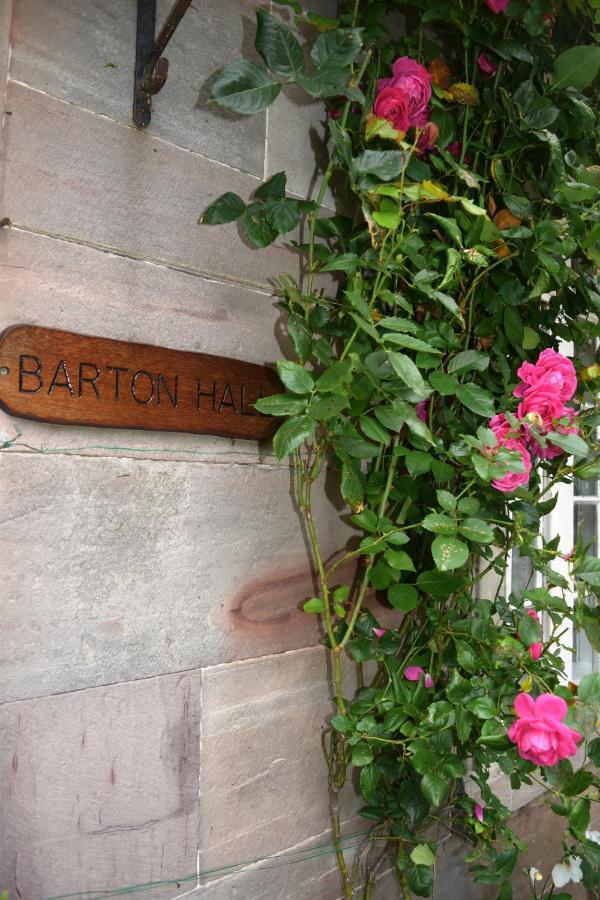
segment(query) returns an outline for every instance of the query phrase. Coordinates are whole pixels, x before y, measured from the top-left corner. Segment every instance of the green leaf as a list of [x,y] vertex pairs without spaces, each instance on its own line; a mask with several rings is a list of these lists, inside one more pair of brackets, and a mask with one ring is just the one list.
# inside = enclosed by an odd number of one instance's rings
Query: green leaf
[[593,45],[584,45],[572,47],[560,54],[554,61],[554,79],[553,89],[571,87],[582,90],[592,83],[600,70],[600,47]]
[[457,657],[460,666],[469,671],[474,671],[476,667],[477,659],[474,651],[470,644],[463,640],[455,639],[454,641],[456,649]]
[[461,579],[457,576],[432,570],[426,570],[419,575],[417,579],[417,585],[420,590],[437,599],[442,599],[448,597],[459,589],[463,583]]
[[472,729],[474,721],[471,715],[461,706],[457,705],[455,714],[456,718],[456,728],[457,734],[461,742],[465,743],[468,739]]
[[317,396],[313,397],[308,410],[308,414],[313,418],[320,421],[327,421],[338,415],[348,405],[350,401],[347,395],[339,393]]
[[457,500],[452,494],[445,490],[440,489],[436,491],[437,500],[440,506],[447,511],[454,512],[457,505]]
[[309,393],[314,388],[314,381],[312,375],[302,366],[297,363],[284,360],[277,363],[277,368],[279,376],[283,384],[292,392],[298,394],[302,394]]
[[214,225],[228,223],[237,220],[244,212],[246,208],[245,204],[238,195],[232,192],[226,192],[211,204],[204,212],[200,220],[201,224]]
[[285,197],[286,182],[287,180],[285,172],[282,171],[275,174],[259,186],[254,193],[254,197],[266,201],[273,199],[281,199]]
[[435,221],[438,225],[448,236],[452,240],[460,246],[462,246],[462,233],[456,221],[453,219],[445,217],[432,213],[428,213],[427,216]]
[[426,390],[424,382],[420,372],[418,368],[410,358],[404,354],[389,351],[388,356],[391,365],[396,373],[412,391],[418,394],[423,394]]
[[255,47],[264,60],[268,68],[280,76],[289,77],[304,73],[305,67],[303,53],[297,40],[289,29],[283,25],[280,21],[259,8],[256,13],[257,19],[257,25],[255,41]]
[[491,394],[487,391],[474,384],[460,384],[457,389],[457,396],[460,402],[470,410],[475,413],[483,417],[490,418],[494,415],[494,400]]
[[464,704],[465,700],[472,692],[472,688],[469,681],[461,676],[457,669],[453,669],[450,680],[446,688],[446,695],[453,704],[459,705]]
[[579,685],[578,692],[578,699],[584,703],[600,708],[600,672],[595,672],[587,674],[583,677]]
[[565,781],[560,783],[559,790],[563,796],[570,797],[575,796],[585,791],[594,781],[594,774],[583,769],[580,770],[567,777]]
[[491,544],[494,540],[494,532],[492,526],[483,520],[476,518],[467,518],[459,525],[459,530],[462,535],[471,541]]
[[406,158],[403,152],[395,150],[378,151],[372,150],[365,150],[361,155],[353,159],[352,164],[352,170],[354,178],[358,180],[365,175],[372,175],[383,181],[389,181],[398,176],[402,169]]
[[364,480],[359,468],[356,464],[349,460],[343,462],[342,469],[341,483],[340,487],[343,499],[352,507],[357,507],[362,503],[364,495]]
[[325,610],[325,605],[322,599],[314,597],[307,601],[303,605],[303,610],[308,613],[322,614]]
[[409,887],[412,893],[419,897],[430,897],[432,892],[434,876],[432,868],[422,865],[409,865],[407,874]]
[[343,384],[349,381],[351,374],[351,363],[344,361],[337,361],[322,374],[319,377],[315,385],[317,392],[322,393],[335,391]]
[[277,233],[283,234],[293,230],[298,225],[300,214],[297,201],[289,199],[268,199],[266,206],[266,217],[268,222]]
[[431,354],[440,355],[441,351],[426,342],[414,337],[410,334],[396,333],[386,333],[382,335],[382,340],[405,348],[414,350],[418,352],[431,353]]
[[548,441],[558,446],[569,454],[581,457],[585,457],[589,452],[589,447],[582,438],[575,434],[562,434],[555,432],[550,432],[547,436]]
[[584,834],[590,823],[590,800],[586,798],[579,798],[573,806],[569,816],[569,826],[573,832],[583,838]]
[[455,394],[459,383],[457,379],[452,375],[447,375],[440,371],[433,371],[428,377],[429,383],[433,389],[443,396],[451,396]]
[[437,568],[442,572],[454,570],[464,565],[468,557],[469,551],[468,545],[455,538],[442,535],[438,535],[433,542],[431,550]]
[[387,563],[394,569],[401,571],[415,571],[414,564],[410,556],[405,551],[395,550],[386,550],[384,556]]
[[305,363],[311,354],[312,346],[311,334],[307,327],[305,318],[296,313],[292,313],[288,316],[287,325],[287,332],[294,346],[297,355],[301,362]]
[[336,96],[344,92],[347,86],[351,76],[349,69],[335,66],[326,65],[321,67],[314,73],[310,75],[300,75],[296,77],[297,84],[312,97],[329,97]]
[[338,29],[323,32],[317,38],[311,50],[311,57],[316,67],[320,67],[324,65],[335,66],[347,66],[353,62],[362,47],[361,30],[357,29]]
[[450,727],[454,723],[455,717],[454,709],[451,704],[446,701],[439,701],[430,704],[427,711],[428,722],[436,728],[443,729]]
[[456,531],[456,523],[449,517],[443,514],[439,514],[431,513],[424,517],[422,524],[425,529],[432,532],[444,535],[454,535]]
[[600,586],[600,559],[596,557],[586,555],[577,565],[575,572],[575,577],[595,587]]
[[435,857],[431,850],[427,844],[418,844],[413,849],[410,855],[411,860],[418,865],[429,866],[433,866],[435,862]]
[[491,719],[495,717],[497,713],[496,703],[489,697],[480,697],[469,701],[466,705],[467,709],[480,719]]
[[526,615],[519,620],[518,630],[520,639],[524,646],[529,647],[531,644],[540,642],[542,635],[541,624],[531,617]]
[[591,761],[598,767],[600,767],[600,738],[596,738],[588,744],[588,756]]
[[249,241],[256,247],[261,248],[267,246],[273,242],[277,236],[277,232],[271,227],[266,218],[266,207],[260,202],[252,202],[246,209],[243,215],[242,222],[244,230]]
[[459,353],[450,360],[447,371],[451,374],[474,370],[481,372],[488,368],[490,360],[488,354],[473,350],[467,350]]
[[276,433],[273,439],[273,447],[276,458],[280,461],[287,456],[313,434],[314,426],[314,421],[307,416],[298,416],[286,420]]
[[432,458],[431,455],[423,451],[410,451],[405,457],[405,463],[409,474],[413,477],[426,473],[431,469]]
[[364,742],[358,742],[352,749],[352,764],[357,767],[359,767],[367,765],[373,761],[373,753],[368,743]]
[[417,607],[419,597],[418,592],[414,586],[406,584],[394,584],[388,590],[388,600],[391,606],[404,612],[408,612]]
[[273,82],[265,71],[254,63],[244,60],[238,60],[229,64],[219,73],[212,86],[211,100],[216,102],[221,106],[242,114],[253,114],[262,110],[272,104],[279,94],[281,89],[281,84]]
[[434,773],[429,773],[424,775],[421,781],[421,790],[423,794],[432,805],[437,807],[443,802],[447,795],[448,791],[448,785],[445,779]]
[[265,414],[276,416],[295,415],[305,411],[307,403],[306,399],[299,399],[293,398],[286,394],[277,394],[258,399],[254,405],[256,409]]

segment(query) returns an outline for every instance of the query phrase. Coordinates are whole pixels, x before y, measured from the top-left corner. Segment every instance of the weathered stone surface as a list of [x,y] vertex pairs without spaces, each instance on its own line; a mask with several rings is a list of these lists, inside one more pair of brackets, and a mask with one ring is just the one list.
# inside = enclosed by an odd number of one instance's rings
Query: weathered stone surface
[[[0,706],[0,756],[2,797],[0,882],[13,897],[31,900],[70,893],[116,888],[135,883],[174,879],[197,872],[197,864],[200,673],[186,673]],[[177,892],[174,884],[152,895],[156,898],[173,897]]]
[[[114,338],[221,355],[259,363],[272,363],[284,353],[279,313],[272,296],[231,284],[220,283],[165,267],[104,253],[82,246],[8,228],[0,231],[0,272],[2,280],[2,303],[0,307],[0,330],[15,323],[24,322]],[[168,458],[207,458],[241,462],[258,461],[260,451],[256,442],[199,436],[53,426],[14,419],[0,412],[0,431],[12,437],[18,428],[22,433],[21,441],[35,447],[58,448],[90,454],[161,455],[161,448],[168,449]]]
[[[135,56],[136,4],[113,0],[83,4],[76,0],[53,0],[51,16],[44,0],[21,0],[15,6],[13,19],[11,77],[74,104],[131,125],[133,67]],[[251,39],[256,3],[247,0],[223,0],[217,3],[192,5],[177,29],[165,54],[170,64],[169,75],[165,86],[153,100],[152,120],[147,132],[214,159],[262,177],[265,133],[265,113],[243,118],[222,112],[207,102],[212,78],[223,64],[238,57],[258,58]],[[161,25],[172,4],[171,0],[159,0],[156,26]]]
[[[203,672],[203,732],[200,780],[200,871],[284,851],[324,832],[329,820],[326,771],[319,735],[333,710],[329,662],[325,648],[318,647],[255,660],[249,660],[207,669]],[[353,817],[357,801],[348,785],[348,806],[343,818]],[[244,856],[240,857],[240,834],[243,838]]]
[[[9,47],[10,25],[12,14],[12,0],[5,0],[0,5],[0,123],[4,114],[5,88],[9,62]],[[2,146],[2,141],[0,136],[0,150]]]
[[[3,648],[1,670],[2,699],[22,698],[192,668],[315,644],[319,636],[316,617],[306,615],[299,606],[314,590],[299,520],[290,500],[290,473],[287,467],[234,465],[28,455],[13,452],[0,454],[3,533],[0,561],[3,577]],[[314,514],[320,527],[325,554],[344,543],[348,532],[321,488],[314,494]]]
[[198,226],[197,219],[206,206],[225,191],[234,191],[247,199],[259,183],[257,179],[104,118],[10,81],[6,101],[12,115],[6,118],[6,158],[2,170],[0,204],[4,212],[15,224],[111,249],[160,262],[174,263],[219,280],[236,279],[248,286],[269,290],[269,279],[284,270],[297,274],[298,262],[290,252],[277,245],[261,250],[247,247],[241,240],[235,223],[225,226]]

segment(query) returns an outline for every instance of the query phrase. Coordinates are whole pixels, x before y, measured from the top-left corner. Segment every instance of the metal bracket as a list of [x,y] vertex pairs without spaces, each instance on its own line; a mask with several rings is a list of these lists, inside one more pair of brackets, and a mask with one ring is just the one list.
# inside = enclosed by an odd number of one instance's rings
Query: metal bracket
[[157,0],[137,0],[137,24],[133,119],[136,125],[144,127],[150,123],[151,118],[152,96],[160,91],[166,82],[169,64],[162,54],[185,13],[191,5],[192,0],[176,0],[171,9],[159,34],[155,38]]

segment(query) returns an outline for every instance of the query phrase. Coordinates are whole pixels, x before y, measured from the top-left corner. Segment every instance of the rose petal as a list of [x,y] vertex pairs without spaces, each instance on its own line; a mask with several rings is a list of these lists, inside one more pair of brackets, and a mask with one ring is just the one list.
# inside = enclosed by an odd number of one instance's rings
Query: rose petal
[[565,718],[568,708],[566,701],[562,698],[548,693],[539,696],[535,701],[535,717],[546,717],[557,720],[560,722]]

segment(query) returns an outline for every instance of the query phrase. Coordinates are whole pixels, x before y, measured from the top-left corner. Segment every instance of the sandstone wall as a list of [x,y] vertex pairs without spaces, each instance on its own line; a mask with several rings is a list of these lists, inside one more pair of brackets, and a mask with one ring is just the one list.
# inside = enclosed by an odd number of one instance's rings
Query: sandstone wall
[[[18,900],[88,896],[143,883],[142,900],[198,895],[211,900],[335,900],[341,895],[335,862],[328,845],[328,816],[319,730],[331,711],[329,674],[315,621],[298,611],[299,603],[314,590],[300,523],[292,505],[289,468],[276,464],[268,446],[219,438],[44,425],[0,416],[0,432],[19,441],[0,454],[2,511],[2,649],[0,655],[0,883]],[[201,228],[196,223],[201,210],[226,189],[248,197],[263,179],[286,167],[291,190],[303,196],[312,188],[323,136],[321,107],[289,94],[267,113],[243,120],[208,106],[209,81],[221,63],[252,51],[255,0],[195,0],[169,46],[170,73],[166,86],[153,102],[152,125],[142,133],[131,124],[136,0],[0,0],[0,216],[13,224],[0,230],[0,328],[23,322],[272,364],[285,351],[270,281],[279,271],[297,272],[297,261],[283,243],[258,253],[243,245],[235,227]],[[444,844],[436,893],[438,900],[482,897],[466,880],[461,846]],[[314,501],[326,552],[334,551],[347,535],[322,483]],[[349,794],[343,807],[347,844],[356,846],[365,827]],[[374,895],[380,900],[398,896],[394,880],[384,873]],[[160,0],[160,21],[171,1]],[[506,798],[516,807],[529,798]]]

